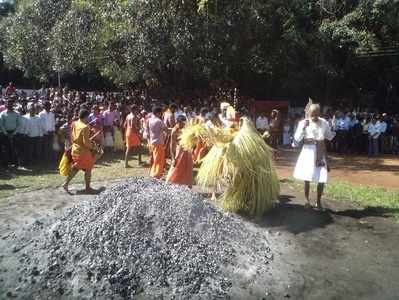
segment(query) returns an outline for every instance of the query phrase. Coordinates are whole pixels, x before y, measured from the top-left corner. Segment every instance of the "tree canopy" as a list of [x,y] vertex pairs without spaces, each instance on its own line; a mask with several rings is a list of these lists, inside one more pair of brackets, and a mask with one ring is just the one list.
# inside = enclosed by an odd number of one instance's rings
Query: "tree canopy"
[[272,0],[117,0],[113,1],[99,0],[20,0],[15,3],[16,7],[9,6],[6,14],[0,8],[0,43],[5,63],[8,67],[22,70],[27,77],[45,81],[56,72],[64,74],[80,74],[89,72],[101,75],[118,86],[127,86],[133,82],[150,81],[180,89],[206,86],[212,80],[232,80],[253,94],[265,97],[302,97],[306,95],[317,97],[323,102],[339,99],[352,98],[360,103],[381,97],[388,102],[398,96],[396,91],[399,87],[399,0],[362,0],[350,1],[328,0],[292,0],[288,1]]

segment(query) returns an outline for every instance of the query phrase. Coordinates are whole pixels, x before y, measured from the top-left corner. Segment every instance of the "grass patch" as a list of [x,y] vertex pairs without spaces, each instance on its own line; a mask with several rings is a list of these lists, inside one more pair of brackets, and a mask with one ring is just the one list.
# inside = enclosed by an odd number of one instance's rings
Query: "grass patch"
[[[0,172],[0,198],[3,198],[11,196],[17,193],[21,193],[48,188],[54,188],[59,186],[64,182],[65,178],[59,175],[58,171],[56,166],[49,166],[45,167],[41,166],[30,170],[12,170],[5,172]],[[136,167],[127,169],[124,168],[123,153],[113,153],[111,154],[106,154],[101,160],[97,162],[93,172],[92,179],[94,182],[111,180],[130,177],[140,177],[146,175],[149,169]],[[71,184],[84,182],[84,177],[83,172],[79,172]],[[137,166],[137,160],[130,160],[130,166]]]
[[[334,200],[355,202],[365,207],[383,208],[389,214],[394,216],[399,220],[399,191],[390,191],[383,188],[351,184],[346,182],[338,182],[332,181],[326,187],[326,197]],[[0,198],[4,198],[18,193],[22,193],[42,189],[59,187],[63,182],[65,177],[59,176],[56,166],[46,167],[41,166],[30,170],[16,170],[5,172],[0,172]],[[106,154],[97,164],[93,172],[92,180],[95,182],[113,180],[130,177],[140,177],[148,175],[148,168],[137,167],[137,160],[131,160],[130,165],[135,166],[134,168],[124,169],[123,153]],[[282,180],[282,183],[290,186],[299,191],[303,191],[303,183],[294,180],[291,178]],[[83,173],[81,171],[71,183],[84,183]],[[315,185],[312,185],[312,189],[315,189]],[[145,160],[149,157],[142,157]]]
[[[364,207],[380,208],[385,210],[387,214],[393,216],[399,220],[399,191],[390,191],[384,188],[369,186],[353,184],[346,182],[331,181],[326,186],[325,195],[327,198],[339,201],[347,201],[356,203]],[[301,190],[303,189],[303,184],[292,179],[288,179],[284,181],[296,189]],[[312,191],[315,193],[316,185],[312,184]]]

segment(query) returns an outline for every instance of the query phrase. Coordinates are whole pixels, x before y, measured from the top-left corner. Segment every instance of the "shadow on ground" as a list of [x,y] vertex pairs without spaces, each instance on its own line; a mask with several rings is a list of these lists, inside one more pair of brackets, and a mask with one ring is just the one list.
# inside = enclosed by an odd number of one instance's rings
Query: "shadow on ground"
[[84,195],[98,195],[105,191],[106,189],[107,188],[103,186],[97,189],[95,189],[89,193],[85,190],[86,189],[76,191],[76,193],[74,194],[70,194],[73,195],[77,196]]
[[299,202],[294,196],[282,194],[279,198],[279,201],[276,206],[272,210],[268,212],[262,220],[255,222],[260,226],[268,228],[278,227],[293,234],[298,234],[318,229],[323,228],[335,222],[335,217],[343,217],[357,220],[370,217],[387,218],[391,217],[392,214],[399,213],[399,209],[392,209],[381,207],[349,208],[346,207],[342,209],[342,203],[336,203],[333,201],[325,201],[328,207],[325,211],[321,212],[317,210],[305,208],[303,203]]

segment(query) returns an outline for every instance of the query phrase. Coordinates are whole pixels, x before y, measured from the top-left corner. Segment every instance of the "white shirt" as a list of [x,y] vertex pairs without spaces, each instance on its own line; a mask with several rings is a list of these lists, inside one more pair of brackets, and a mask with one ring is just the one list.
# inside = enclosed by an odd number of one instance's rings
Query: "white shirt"
[[378,123],[374,124],[373,123],[369,123],[368,127],[368,131],[369,135],[372,139],[376,139],[378,138],[380,134]]
[[228,118],[224,118],[222,114],[219,114],[219,118],[224,127],[227,128],[230,126],[230,122],[226,119]]
[[185,116],[188,122],[189,121],[193,119],[195,119],[195,114],[192,112],[186,112],[188,113],[183,113],[183,116]]
[[355,119],[352,119],[350,124],[351,128],[352,128],[359,123],[359,120],[357,118],[353,118]]
[[349,130],[351,121],[349,118],[345,117],[346,118],[340,118],[336,119],[336,130]]
[[316,123],[312,121],[309,122],[309,126],[304,129],[306,121],[307,120],[303,120],[299,122],[297,129],[294,136],[295,141],[299,143],[304,139],[313,139],[318,141],[327,140],[332,140],[336,134],[331,129],[327,121],[323,118],[319,118],[319,119]]
[[185,116],[184,112],[182,110],[178,109],[175,113],[175,119],[178,120],[176,119],[180,116]]
[[46,134],[49,132],[55,132],[55,116],[53,112],[48,112],[44,110],[43,111],[39,113],[39,116],[44,123],[45,133]]
[[29,120],[28,119],[28,115],[21,115],[20,122],[20,126],[18,130],[18,133],[23,135],[27,135],[28,124]]
[[27,127],[26,133],[28,137],[41,137],[45,134],[46,130],[45,125],[41,118],[40,117],[36,115],[34,116],[26,115],[27,124],[26,129]]
[[212,122],[211,120],[207,120],[205,124],[209,129],[214,129],[215,127],[215,126]]
[[206,121],[207,120],[209,120],[213,117],[213,113],[212,112],[208,112],[205,116]]
[[381,133],[385,133],[387,128],[387,123],[384,121],[377,121],[376,125],[379,132]]
[[269,129],[269,125],[268,118],[266,117],[259,116],[256,120],[256,128],[262,130],[267,130]]

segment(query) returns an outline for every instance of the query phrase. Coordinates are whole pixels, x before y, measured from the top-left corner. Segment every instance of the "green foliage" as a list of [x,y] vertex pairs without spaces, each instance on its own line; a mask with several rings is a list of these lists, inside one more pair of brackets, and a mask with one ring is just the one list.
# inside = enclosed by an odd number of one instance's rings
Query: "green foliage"
[[[259,90],[264,94],[313,95],[323,101],[336,97],[350,96],[363,97],[371,92],[369,88],[380,89],[379,84],[386,85],[399,75],[397,56],[368,61],[358,61],[356,56],[367,51],[379,51],[388,47],[399,47],[399,6],[397,1],[367,0],[350,1],[312,0],[305,1],[253,0],[232,1],[226,0],[147,0],[118,0],[114,1],[96,0],[34,0],[30,1],[18,0],[16,13],[0,21],[3,28],[0,39],[5,62],[10,66],[23,70],[27,76],[39,78],[50,76],[52,72],[77,73],[83,71],[101,74],[116,84],[124,86],[136,81],[155,80],[162,84],[178,88],[195,85],[217,79],[227,79],[239,82],[241,86]],[[363,75],[367,71],[373,74],[384,73],[383,78]],[[378,84],[369,85],[372,80]]]

